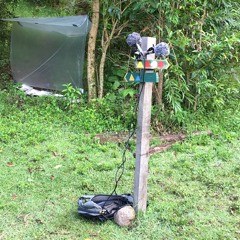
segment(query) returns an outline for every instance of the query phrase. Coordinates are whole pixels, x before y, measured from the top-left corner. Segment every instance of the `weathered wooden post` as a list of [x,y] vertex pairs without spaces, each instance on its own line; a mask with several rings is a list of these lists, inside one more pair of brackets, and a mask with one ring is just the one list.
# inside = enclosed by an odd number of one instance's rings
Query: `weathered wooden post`
[[[152,98],[152,94],[153,82],[147,82],[145,83],[140,83],[139,92],[140,96],[139,103],[137,125],[137,131],[136,154],[135,170],[134,179],[134,207],[137,212],[140,210],[145,212],[147,204],[147,188],[148,170],[149,148],[150,130],[151,112]],[[151,47],[156,45],[156,38],[148,37],[142,37],[142,47],[143,51],[147,51]],[[155,60],[155,55],[154,53],[146,56],[146,60]]]
[[148,37],[144,37],[140,39],[140,35],[137,33],[131,33],[127,42],[130,47],[137,47],[141,53],[141,57],[136,61],[135,66],[141,72],[128,72],[125,77],[125,80],[131,82],[140,82],[139,93],[140,95],[138,111],[137,137],[136,150],[136,160],[135,164],[134,185],[134,207],[136,212],[141,211],[145,211],[147,206],[147,189],[148,169],[149,149],[150,129],[151,113],[152,97],[152,93],[153,83],[159,81],[158,74],[153,70],[158,70],[167,69],[169,66],[167,59],[155,60],[155,56],[154,51],[158,57],[164,57],[168,55],[169,51],[168,47],[166,43],[161,43],[156,46],[156,38]]

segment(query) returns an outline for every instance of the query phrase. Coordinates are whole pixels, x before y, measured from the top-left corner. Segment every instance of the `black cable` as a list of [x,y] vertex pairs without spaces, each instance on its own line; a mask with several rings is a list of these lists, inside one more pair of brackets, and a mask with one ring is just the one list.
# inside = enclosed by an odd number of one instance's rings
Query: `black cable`
[[[119,165],[115,174],[115,185],[113,190],[110,196],[114,194],[118,195],[117,194],[116,189],[117,189],[119,181],[120,181],[125,169],[126,155],[127,150],[129,150],[130,145],[130,141],[131,139],[134,135],[136,131],[137,127],[136,120],[133,129],[129,128],[128,133],[128,137],[126,141],[125,140],[124,152],[123,150],[122,161],[120,165]],[[144,87],[144,83],[142,83],[141,88],[139,92],[137,101],[134,112],[134,115],[136,115],[138,111],[138,108],[141,95],[142,92]]]
[[[125,164],[127,159],[126,157],[126,153],[130,146],[130,141],[134,134],[135,134],[137,127],[137,121],[133,122],[135,123],[132,129],[131,130],[131,125],[129,126],[128,133],[128,137],[126,141],[125,140],[125,144],[122,157],[122,161],[120,165],[118,167],[115,174],[115,185],[113,190],[103,205],[102,208],[104,208],[104,207],[108,201],[114,194],[117,195],[117,192],[118,184],[122,177],[124,173],[125,169]],[[145,57],[143,54],[143,62],[144,68],[142,71],[142,75],[139,77],[142,78],[142,82],[140,78],[140,84],[141,83],[138,96],[134,110],[134,116],[138,115],[137,114],[141,96],[145,83],[144,81],[146,68],[145,70],[146,55]]]
[[[126,155],[127,150],[128,150],[130,145],[130,141],[134,134],[136,133],[137,125],[136,120],[135,123],[133,127],[133,129],[131,129],[131,126],[129,127],[128,132],[128,137],[125,143],[124,149],[122,157],[122,161],[120,165],[118,167],[115,174],[115,185],[113,190],[110,196],[111,196],[114,194],[118,195],[117,194],[117,189],[119,181],[120,181],[125,169]],[[142,71],[142,75],[139,76],[143,79],[139,82],[143,83],[139,86],[141,86],[141,89],[139,89],[139,93],[138,96],[134,110],[134,116],[136,116],[137,115],[140,99],[145,83],[144,81],[146,68],[145,70],[145,68],[146,56],[143,56],[143,64],[144,68]]]

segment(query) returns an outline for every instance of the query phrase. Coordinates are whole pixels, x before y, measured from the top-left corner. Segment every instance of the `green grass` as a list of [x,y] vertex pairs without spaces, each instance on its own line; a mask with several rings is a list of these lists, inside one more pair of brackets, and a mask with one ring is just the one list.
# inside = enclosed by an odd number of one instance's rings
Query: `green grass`
[[[140,214],[131,228],[120,228],[110,220],[105,223],[93,222],[77,215],[77,201],[80,196],[86,194],[110,193],[114,186],[114,175],[117,167],[121,161],[122,147],[114,143],[108,143],[101,145],[94,137],[94,133],[109,129],[111,124],[115,124],[111,130],[122,129],[118,120],[110,119],[108,125],[103,115],[93,109],[82,107],[70,110],[64,110],[61,101],[49,98],[44,99],[24,96],[15,90],[0,91],[0,232],[0,239],[70,239],[90,239],[94,240],[113,239],[125,240],[150,239],[158,240],[173,239],[224,239],[240,239],[240,182],[239,178],[240,170],[240,111],[228,109],[217,116],[213,115],[199,118],[196,115],[186,127],[190,131],[209,129],[215,134],[211,137],[206,135],[193,137],[189,137],[185,142],[176,144],[169,150],[163,153],[152,156],[149,161],[148,201],[149,205],[146,214]],[[131,192],[133,188],[134,158],[132,153],[128,152],[125,173],[118,189],[119,194]]]

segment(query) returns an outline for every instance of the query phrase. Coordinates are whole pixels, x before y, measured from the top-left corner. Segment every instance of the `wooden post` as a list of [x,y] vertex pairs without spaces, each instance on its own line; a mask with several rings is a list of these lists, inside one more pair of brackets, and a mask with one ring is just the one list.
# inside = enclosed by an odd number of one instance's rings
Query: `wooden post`
[[[141,211],[145,212],[147,204],[147,190],[148,168],[149,150],[150,128],[151,115],[152,95],[152,89],[153,83],[140,83],[140,95],[138,115],[137,133],[136,154],[135,170],[134,179],[134,207],[136,212]],[[143,51],[148,51],[146,50],[156,44],[156,38],[146,37],[142,37],[142,47]],[[153,60],[155,59],[155,54],[149,54],[146,59]]]

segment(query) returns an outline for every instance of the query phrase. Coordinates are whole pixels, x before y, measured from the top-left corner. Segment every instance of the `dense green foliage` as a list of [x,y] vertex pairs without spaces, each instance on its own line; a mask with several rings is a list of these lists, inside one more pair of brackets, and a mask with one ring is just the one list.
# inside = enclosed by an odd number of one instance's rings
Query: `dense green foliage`
[[[10,30],[7,26],[7,24],[1,21],[0,22],[0,30],[1,28],[0,35],[0,46],[1,52],[2,54],[6,54],[6,51],[9,51],[8,46],[9,46],[10,34]],[[0,13],[1,18],[8,18],[13,16],[13,14],[14,8],[17,2],[17,0],[1,0],[0,3]]]
[[[0,88],[1,90],[8,80],[9,81],[10,72],[9,68],[10,38],[10,33],[11,29],[7,23],[2,21],[0,21],[0,53],[1,51],[0,60]],[[13,13],[18,0],[0,0],[0,18],[8,18],[12,17],[14,13]]]
[[[210,2],[203,0],[181,1],[150,1],[142,0],[133,2],[128,12],[130,19],[128,31],[137,31],[144,35],[157,37],[158,41],[165,41],[169,43],[171,47],[171,54],[169,58],[171,66],[168,70],[164,72],[165,79],[164,84],[164,105],[165,109],[169,109],[183,116],[184,110],[188,109],[195,110],[200,107],[211,111],[217,108],[221,109],[228,101],[233,99],[238,100],[239,92],[239,81],[233,78],[226,78],[238,63],[239,56],[240,36],[240,18],[238,12],[240,5],[240,1],[214,1]],[[123,21],[125,21],[126,16],[123,16]]]

